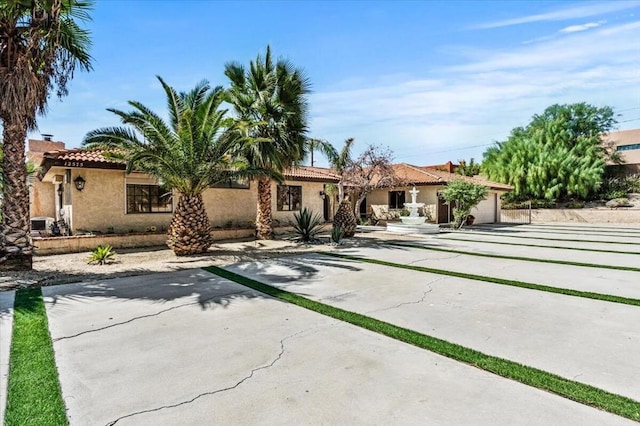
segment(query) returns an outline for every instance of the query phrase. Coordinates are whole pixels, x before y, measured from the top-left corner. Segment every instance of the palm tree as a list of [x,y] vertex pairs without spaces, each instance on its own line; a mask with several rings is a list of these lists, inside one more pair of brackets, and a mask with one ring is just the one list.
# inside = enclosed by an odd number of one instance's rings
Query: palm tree
[[348,138],[344,143],[344,145],[340,152],[330,157],[329,161],[334,172],[342,177],[338,184],[338,209],[334,217],[333,224],[334,228],[340,228],[346,237],[352,237],[355,233],[357,223],[354,211],[349,200],[345,195],[344,184],[346,170],[352,164],[351,151],[351,147],[355,141],[354,138]]
[[227,92],[227,100],[234,108],[237,123],[236,128],[241,130],[244,155],[254,168],[265,170],[265,174],[258,178],[258,197],[256,221],[256,239],[273,239],[271,178],[280,176],[285,168],[298,163],[304,158],[307,126],[307,104],[306,95],[310,90],[309,82],[302,71],[286,60],[280,59],[273,61],[270,48],[268,45],[265,56],[258,55],[255,61],[251,61],[248,69],[238,62],[226,63],[225,74],[230,79],[230,86]]
[[[334,158],[338,157],[338,153],[333,146],[327,141],[323,139],[313,138],[307,138],[305,142],[305,150],[307,154],[310,158],[310,163],[311,167],[314,167],[314,155],[315,151],[318,151],[326,156],[329,161],[332,162]],[[306,155],[304,160],[306,161]]]
[[126,160],[127,171],[140,170],[156,176],[163,185],[178,192],[179,198],[168,232],[168,245],[176,255],[186,255],[206,252],[212,243],[210,224],[201,195],[212,184],[226,179],[252,177],[255,172],[233,154],[238,142],[234,132],[225,131],[232,120],[225,118],[226,110],[221,110],[220,106],[224,99],[224,92],[221,87],[211,88],[205,80],[187,93],[179,93],[158,77],[167,96],[169,116],[169,124],[140,102],[128,101],[134,109],[131,113],[113,109],[108,110],[119,116],[123,124],[130,127],[113,127],[94,130],[86,135],[83,143],[86,147],[107,149],[110,156]]
[[0,269],[32,269],[32,245],[29,233],[29,197],[25,164],[25,142],[27,131],[36,128],[36,115],[45,113],[50,94],[53,89],[59,97],[67,95],[67,85],[76,69],[89,71],[91,67],[89,32],[78,25],[78,21],[88,21],[91,2],[74,0],[3,0],[0,4],[0,117],[3,127],[3,147],[4,155],[2,168],[4,179],[2,212],[4,218],[0,232]]

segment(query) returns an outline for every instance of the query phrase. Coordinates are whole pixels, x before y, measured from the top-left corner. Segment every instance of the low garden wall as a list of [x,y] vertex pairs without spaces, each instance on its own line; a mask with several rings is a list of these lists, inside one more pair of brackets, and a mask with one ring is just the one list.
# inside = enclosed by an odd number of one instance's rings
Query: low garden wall
[[583,209],[533,209],[531,212],[531,218],[533,223],[540,222],[570,222],[593,223],[601,223],[640,224],[640,209],[636,208],[620,208],[616,209],[604,208],[585,208]]
[[[117,234],[84,235],[64,237],[33,237],[34,250],[36,255],[48,255],[92,251],[97,245],[109,245],[116,249],[129,248],[136,248],[160,246],[166,246],[167,234],[164,232],[160,233],[139,233]],[[221,240],[229,240],[253,237],[255,234],[255,228],[214,228],[212,231],[214,241]],[[277,236],[291,232],[293,228],[290,226],[282,226],[273,228]]]

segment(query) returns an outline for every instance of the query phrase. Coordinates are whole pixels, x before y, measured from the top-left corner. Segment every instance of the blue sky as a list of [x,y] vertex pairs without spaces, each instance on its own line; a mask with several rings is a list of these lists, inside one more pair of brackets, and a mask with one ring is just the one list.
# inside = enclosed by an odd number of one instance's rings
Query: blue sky
[[98,0],[92,15],[94,72],[77,74],[71,84],[69,96],[60,101],[52,98],[48,115],[39,119],[39,131],[30,134],[51,133],[70,147],[78,147],[85,133],[95,128],[120,124],[106,108],[128,109],[127,100],[138,100],[162,114],[166,104],[156,74],[183,91],[205,78],[215,85],[227,85],[223,64],[233,60],[247,63],[270,44],[275,55],[285,57],[306,71],[314,89],[310,97],[310,136],[326,139],[339,148],[347,137],[356,137],[356,154],[371,143],[391,147],[396,161],[424,165],[482,157],[482,153],[493,141],[505,139],[512,128],[529,123],[531,116],[556,103],[588,102],[600,106],[609,105],[619,113],[619,129],[640,128],[640,1],[606,2],[534,1],[405,1],[250,2]]

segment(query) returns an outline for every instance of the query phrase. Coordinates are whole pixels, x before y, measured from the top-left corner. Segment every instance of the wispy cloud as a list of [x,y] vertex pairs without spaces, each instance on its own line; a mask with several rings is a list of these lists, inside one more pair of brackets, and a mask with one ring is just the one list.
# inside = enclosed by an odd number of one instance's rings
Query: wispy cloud
[[578,6],[556,10],[556,11],[519,17],[510,19],[485,23],[474,26],[473,29],[487,29],[505,27],[524,24],[547,21],[558,21],[585,18],[640,7],[640,2],[636,1],[621,1],[617,2],[595,3],[582,4]]
[[338,142],[349,136],[355,136],[362,148],[369,143],[389,144],[396,154],[396,160],[427,164],[473,156],[479,158],[485,149],[481,146],[506,137],[513,127],[526,124],[534,114],[555,103],[587,102],[622,109],[640,105],[640,49],[635,36],[640,28],[640,21],[588,31],[569,33],[564,37],[544,43],[522,46],[515,50],[469,51],[467,61],[445,69],[433,70],[424,78],[405,79],[382,85],[371,84],[364,88],[315,93],[311,101],[313,134]]
[[596,22],[592,22],[579,25],[574,25],[568,26],[558,31],[561,33],[570,33],[579,32],[587,30],[594,28],[596,28],[602,25],[607,22],[604,20],[603,20]]

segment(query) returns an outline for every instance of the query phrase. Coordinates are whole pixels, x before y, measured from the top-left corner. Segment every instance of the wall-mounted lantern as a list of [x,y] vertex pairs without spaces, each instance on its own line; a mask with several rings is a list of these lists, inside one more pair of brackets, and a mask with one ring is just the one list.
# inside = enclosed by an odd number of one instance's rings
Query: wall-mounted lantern
[[85,180],[82,176],[78,176],[73,181],[75,186],[78,191],[82,191],[84,188],[86,182]]

